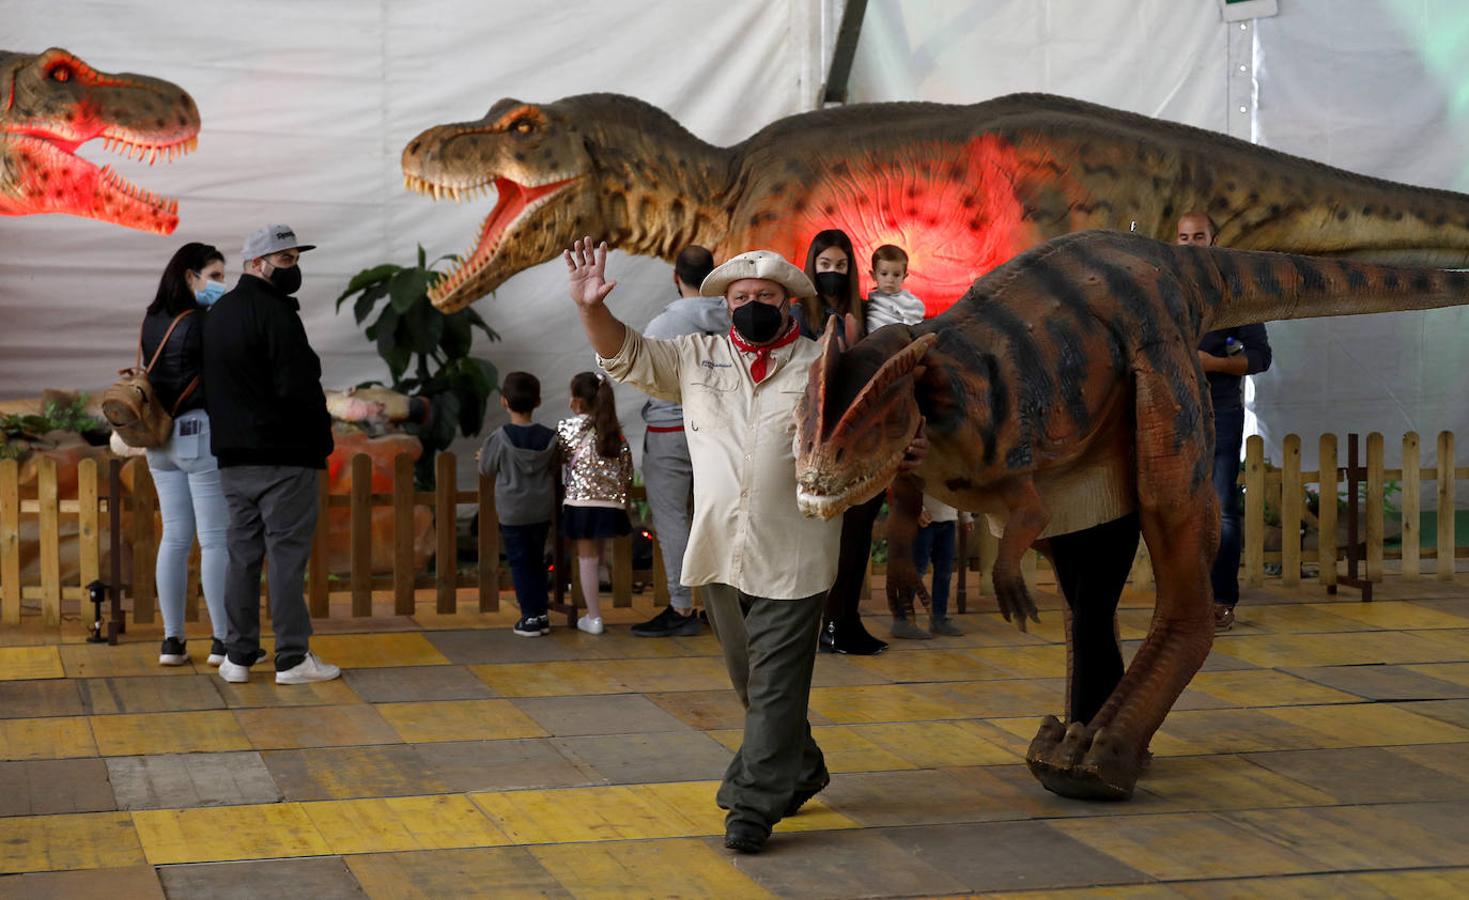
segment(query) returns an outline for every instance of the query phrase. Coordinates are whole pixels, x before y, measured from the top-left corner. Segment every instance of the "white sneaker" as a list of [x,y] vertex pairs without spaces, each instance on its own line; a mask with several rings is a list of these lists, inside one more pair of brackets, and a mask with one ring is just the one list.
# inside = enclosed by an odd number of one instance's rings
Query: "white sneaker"
[[293,668],[276,672],[276,684],[302,684],[329,681],[340,677],[340,667],[322,662],[309,651],[304,660]]
[[603,619],[600,616],[594,617],[584,615],[578,619],[577,624],[578,629],[589,634],[596,635],[601,635],[604,631]]
[[247,683],[249,679],[249,668],[232,662],[226,657],[219,665],[219,674],[227,683]]

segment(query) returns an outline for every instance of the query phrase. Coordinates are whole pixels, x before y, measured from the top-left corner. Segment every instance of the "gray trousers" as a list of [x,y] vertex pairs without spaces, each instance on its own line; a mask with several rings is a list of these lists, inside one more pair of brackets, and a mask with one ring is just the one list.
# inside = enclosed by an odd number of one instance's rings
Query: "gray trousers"
[[693,477],[686,436],[681,432],[645,433],[642,468],[648,501],[666,572],[671,606],[683,610],[692,609],[692,594],[690,588],[681,584],[682,563],[689,538],[691,519],[690,506],[693,487]]
[[219,469],[220,481],[229,510],[228,557],[225,598],[228,627],[226,643],[230,661],[242,665],[252,665],[260,645],[260,599],[262,564],[268,557],[269,600],[278,671],[291,668],[307,656],[312,628],[304,593],[304,582],[317,520],[320,471],[313,469],[283,466],[242,466]]
[[719,806],[729,811],[725,823],[742,822],[768,830],[781,819],[795,791],[817,788],[828,777],[823,754],[813,738],[807,716],[810,690],[825,593],[798,600],[775,600],[749,596],[726,584],[712,584],[701,588],[710,623],[722,649],[731,681],[746,710],[743,743],[731,762],[716,796]]

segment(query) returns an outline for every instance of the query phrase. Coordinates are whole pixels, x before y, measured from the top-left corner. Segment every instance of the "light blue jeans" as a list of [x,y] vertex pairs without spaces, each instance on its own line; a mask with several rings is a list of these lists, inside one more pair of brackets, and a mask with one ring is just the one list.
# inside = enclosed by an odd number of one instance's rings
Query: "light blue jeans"
[[209,418],[204,410],[192,410],[176,418],[171,438],[163,447],[147,451],[148,463],[156,486],[164,527],[156,564],[156,585],[166,636],[183,638],[188,558],[197,532],[201,553],[201,579],[214,638],[224,641],[228,625],[224,602],[228,558],[227,539],[229,512],[221,487],[218,466],[210,448]]

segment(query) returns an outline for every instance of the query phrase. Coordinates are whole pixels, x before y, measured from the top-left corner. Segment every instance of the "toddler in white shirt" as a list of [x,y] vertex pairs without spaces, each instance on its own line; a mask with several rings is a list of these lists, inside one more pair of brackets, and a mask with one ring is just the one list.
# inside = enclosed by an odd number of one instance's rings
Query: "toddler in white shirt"
[[873,252],[871,275],[875,286],[869,295],[864,314],[868,332],[889,324],[916,325],[924,319],[924,303],[902,287],[907,275],[908,257],[905,251],[895,245],[885,243]]

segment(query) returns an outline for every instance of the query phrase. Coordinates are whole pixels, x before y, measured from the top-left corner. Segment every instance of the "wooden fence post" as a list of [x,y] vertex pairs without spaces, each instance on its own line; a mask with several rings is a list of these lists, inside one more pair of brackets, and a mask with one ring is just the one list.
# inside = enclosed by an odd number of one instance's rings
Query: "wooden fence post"
[[439,452],[436,459],[435,527],[436,531],[436,611],[442,614],[451,614],[457,612],[457,533],[456,514],[457,484],[456,459],[453,453]]
[[49,457],[41,457],[38,469],[39,535],[43,623],[48,626],[59,625],[61,620],[61,586],[60,579],[58,474],[56,461]]
[[1413,580],[1420,576],[1420,555],[1421,535],[1420,520],[1421,498],[1421,452],[1419,435],[1415,432],[1404,434],[1402,447],[1401,560],[1401,574],[1404,579]]
[[1366,478],[1365,567],[1365,579],[1370,582],[1382,581],[1384,552],[1385,520],[1384,438],[1380,432],[1372,432],[1368,434],[1366,450]]
[[309,608],[312,618],[327,618],[330,614],[330,598],[328,542],[331,529],[329,517],[330,508],[328,503],[330,486],[326,473],[321,473],[318,481],[317,524],[313,537],[313,543],[308,565],[309,585]]
[[1337,436],[1329,433],[1320,436],[1318,456],[1318,497],[1318,564],[1321,582],[1325,587],[1334,588],[1337,584],[1337,534],[1338,512],[1337,504],[1339,480]]
[[1244,536],[1246,584],[1252,587],[1261,587],[1264,582],[1264,525],[1265,485],[1264,448],[1263,438],[1258,435],[1251,435],[1246,442],[1245,478],[1246,484]]
[[132,524],[133,528],[132,557],[132,594],[134,606],[134,621],[143,624],[151,623],[155,620],[156,598],[155,572],[156,548],[155,518],[157,499],[150,471],[142,458],[134,458],[128,462],[133,469]]
[[633,577],[632,542],[631,534],[612,539],[611,575],[614,607],[630,607],[632,603],[632,581]]
[[1437,471],[1438,479],[1437,540],[1437,555],[1436,566],[1437,580],[1453,582],[1455,570],[1456,526],[1455,517],[1455,437],[1452,432],[1442,431],[1438,437]]
[[22,587],[20,581],[20,502],[18,461],[11,459],[0,460],[0,624],[19,625],[21,621],[22,601]]
[[[486,475],[480,474],[477,485],[478,519],[477,565],[479,605],[480,612],[498,612],[500,595],[499,542],[499,527],[495,501],[494,480]],[[544,565],[543,559],[537,559],[536,565]]]
[[100,578],[100,546],[99,461],[93,458],[81,460],[78,469],[78,552],[80,584],[84,592],[87,585]]
[[1282,586],[1296,587],[1300,581],[1302,501],[1304,487],[1301,477],[1301,440],[1298,435],[1288,434],[1283,441],[1282,488],[1280,512],[1282,539]]
[[352,456],[350,467],[350,580],[352,617],[369,617],[373,614],[372,599],[372,459],[362,452]]
[[416,612],[415,581],[416,576],[414,538],[415,490],[413,460],[409,454],[401,453],[393,459],[393,501],[394,519],[393,538],[394,542],[393,573],[394,611],[396,615],[412,615]]

